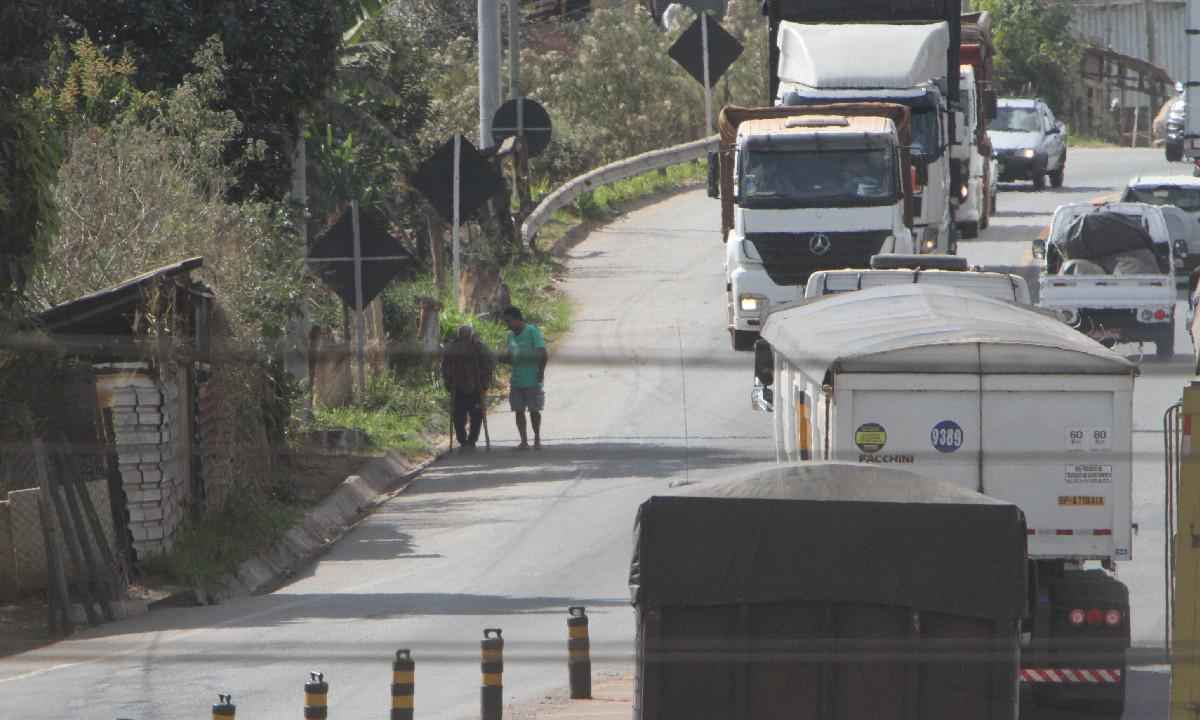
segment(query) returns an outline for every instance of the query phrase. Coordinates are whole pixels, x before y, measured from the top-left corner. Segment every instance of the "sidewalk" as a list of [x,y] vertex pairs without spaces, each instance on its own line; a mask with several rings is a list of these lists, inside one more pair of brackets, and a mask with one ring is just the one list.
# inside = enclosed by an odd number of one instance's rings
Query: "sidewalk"
[[506,717],[517,720],[627,720],[632,717],[632,707],[634,679],[632,674],[604,673],[595,673],[593,679],[592,700],[570,700],[565,691],[560,695],[549,696],[538,702],[506,709]]

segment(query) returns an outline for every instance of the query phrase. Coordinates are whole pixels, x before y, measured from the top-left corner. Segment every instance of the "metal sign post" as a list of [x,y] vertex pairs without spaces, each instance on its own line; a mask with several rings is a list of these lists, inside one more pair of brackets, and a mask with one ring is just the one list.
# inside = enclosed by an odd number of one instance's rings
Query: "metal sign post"
[[358,367],[358,381],[360,397],[365,396],[366,388],[365,355],[365,324],[363,294],[363,275],[361,243],[358,206],[357,200],[352,200],[351,205],[353,236],[353,251],[355,294],[356,326],[356,360]]
[[454,138],[453,169],[453,186],[452,255],[452,267],[453,289],[456,306],[461,293],[461,258],[460,235],[461,185],[461,147],[462,137],[459,133]]
[[710,78],[709,44],[708,23],[708,12],[702,11],[700,17],[702,48],[704,103],[706,136],[711,136],[713,132],[712,121],[712,85]]

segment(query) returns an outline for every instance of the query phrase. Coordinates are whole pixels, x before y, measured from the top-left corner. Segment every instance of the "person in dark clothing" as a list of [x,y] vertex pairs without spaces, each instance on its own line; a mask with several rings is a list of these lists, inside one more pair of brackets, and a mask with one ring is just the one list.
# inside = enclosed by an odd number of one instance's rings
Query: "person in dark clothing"
[[485,395],[492,382],[494,363],[492,355],[471,326],[465,325],[458,329],[453,340],[446,347],[441,368],[444,385],[451,394],[452,418],[456,437],[462,450],[469,451],[476,445],[482,426]]

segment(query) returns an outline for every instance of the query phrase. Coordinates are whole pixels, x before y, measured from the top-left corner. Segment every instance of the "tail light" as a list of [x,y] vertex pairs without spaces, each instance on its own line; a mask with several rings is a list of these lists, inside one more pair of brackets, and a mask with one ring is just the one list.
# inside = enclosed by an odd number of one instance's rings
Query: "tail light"
[[1086,621],[1088,625],[1100,625],[1104,620],[1104,613],[1099,609],[1094,608],[1087,611],[1086,616]]
[[1155,311],[1154,315],[1155,319],[1161,321],[1166,319],[1167,315],[1166,311],[1160,308]]
[[1122,620],[1122,614],[1119,610],[1111,609],[1105,613],[1104,620],[1105,624],[1110,627],[1115,627],[1120,625]]
[[914,193],[919,192],[922,188],[918,180],[918,175],[917,171],[915,167],[910,167],[911,175],[911,182],[912,188]]
[[1085,621],[1085,612],[1081,609],[1074,609],[1069,612],[1068,619],[1071,624],[1076,626],[1083,625]]

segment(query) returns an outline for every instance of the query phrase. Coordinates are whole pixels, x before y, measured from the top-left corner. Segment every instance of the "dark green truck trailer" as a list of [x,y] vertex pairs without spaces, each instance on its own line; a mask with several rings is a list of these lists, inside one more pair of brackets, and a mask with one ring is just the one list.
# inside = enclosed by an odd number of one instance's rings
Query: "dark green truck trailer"
[[739,478],[700,485],[681,495],[651,497],[638,510],[630,584],[637,615],[637,679],[634,720],[893,720],[1014,720],[1018,707],[1019,623],[1026,610],[1026,524],[1017,506],[901,470],[853,464],[815,463],[756,468]]

